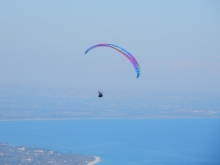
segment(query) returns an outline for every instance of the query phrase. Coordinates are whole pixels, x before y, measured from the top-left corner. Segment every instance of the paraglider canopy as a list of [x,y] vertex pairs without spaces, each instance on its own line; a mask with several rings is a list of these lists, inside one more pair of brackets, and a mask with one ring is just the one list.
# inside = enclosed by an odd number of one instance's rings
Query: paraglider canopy
[[130,62],[133,66],[134,69],[136,73],[136,77],[137,79],[140,75],[140,67],[137,61],[131,53],[130,53],[126,50],[116,45],[112,44],[99,44],[95,45],[89,48],[85,51],[85,55],[86,54],[91,50],[95,48],[104,47],[108,47],[114,49],[126,57]]

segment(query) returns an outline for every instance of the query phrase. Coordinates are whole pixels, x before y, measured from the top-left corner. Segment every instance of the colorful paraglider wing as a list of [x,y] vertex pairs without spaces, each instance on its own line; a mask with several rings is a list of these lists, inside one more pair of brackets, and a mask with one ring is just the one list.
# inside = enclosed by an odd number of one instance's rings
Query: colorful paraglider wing
[[113,49],[113,47],[124,52],[134,60],[137,64],[139,66],[138,62],[136,60],[131,54],[132,53],[130,53],[126,50],[116,45],[112,44],[108,44],[108,46],[112,47]]
[[130,61],[134,68],[136,72],[137,78],[140,76],[140,68],[137,62],[136,63],[136,59],[132,56],[132,57],[127,54],[119,49],[115,48],[117,47],[108,46],[106,47],[110,47],[116,50],[121,53]]
[[89,48],[85,51],[85,54],[89,52],[90,50],[98,47],[102,47],[103,46],[112,48],[116,50],[122,54],[130,61],[134,68],[136,72],[137,78],[140,76],[140,67],[137,61],[129,52],[122,48],[116,45],[110,44],[97,44],[99,45],[95,45]]

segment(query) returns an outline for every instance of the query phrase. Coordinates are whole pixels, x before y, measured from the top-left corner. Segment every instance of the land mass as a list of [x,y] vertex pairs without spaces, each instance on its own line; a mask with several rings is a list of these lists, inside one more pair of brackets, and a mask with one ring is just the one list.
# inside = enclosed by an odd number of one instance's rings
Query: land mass
[[56,165],[92,165],[99,162],[100,158],[99,157],[89,156],[85,156],[81,154],[72,154],[71,152],[65,153],[49,150],[37,148],[30,148],[22,146],[15,146],[8,144],[4,143],[0,143],[0,160],[1,164],[6,165],[13,165],[15,164],[20,165],[18,164],[27,165],[43,165],[41,164],[48,165]]
[[73,90],[69,89],[65,90],[37,88],[21,87],[12,86],[4,87],[0,86],[0,121],[11,120],[39,120],[74,119],[102,119],[121,118],[125,119],[130,118],[143,118],[141,119],[150,118],[220,118],[220,96],[204,96],[187,94],[185,95],[181,95],[145,93],[128,93],[130,91],[106,93],[103,98],[98,98],[97,91],[93,91]]

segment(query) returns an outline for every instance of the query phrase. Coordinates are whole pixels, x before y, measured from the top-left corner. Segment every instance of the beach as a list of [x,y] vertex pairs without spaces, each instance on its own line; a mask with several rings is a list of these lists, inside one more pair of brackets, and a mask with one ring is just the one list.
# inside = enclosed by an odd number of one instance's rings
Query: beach
[[95,155],[95,160],[91,162],[90,162],[86,165],[94,165],[101,161],[100,157],[96,156]]

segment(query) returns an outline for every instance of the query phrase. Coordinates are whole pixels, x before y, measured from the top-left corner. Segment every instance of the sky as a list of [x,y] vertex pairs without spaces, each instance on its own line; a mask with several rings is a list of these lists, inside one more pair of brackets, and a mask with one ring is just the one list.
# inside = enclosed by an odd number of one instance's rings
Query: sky
[[[35,1],[22,0],[18,1],[8,0],[1,0],[0,6],[0,85],[15,85],[45,87],[74,88],[90,90],[96,90],[101,89],[106,91],[113,90],[136,91],[164,93],[178,93],[182,94],[187,93],[206,95],[220,96],[220,1],[216,0],[192,0],[179,1],[171,0],[163,1],[157,0],[153,1],[139,0],[103,1],[99,0],[87,1],[83,0],[45,1],[41,0]],[[100,43],[110,43],[118,45],[126,49],[137,59],[141,69],[140,77],[136,79],[135,71],[127,59],[115,50],[108,48],[99,48],[91,50],[88,54],[84,54],[85,50],[91,46]]]

